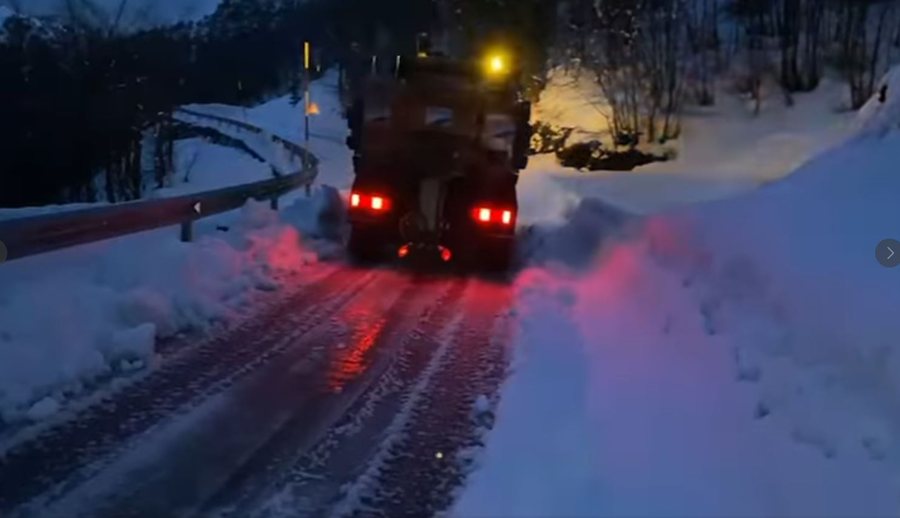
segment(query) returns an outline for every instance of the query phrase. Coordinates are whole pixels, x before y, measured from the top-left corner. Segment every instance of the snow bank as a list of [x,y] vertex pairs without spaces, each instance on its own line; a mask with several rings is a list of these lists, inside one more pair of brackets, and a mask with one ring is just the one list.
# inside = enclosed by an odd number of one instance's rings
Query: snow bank
[[[320,188],[311,199],[300,199],[281,215],[268,209],[267,204],[251,202],[236,214],[202,220],[198,226],[199,239],[189,245],[178,241],[175,229],[165,229],[69,249],[4,264],[0,268],[0,404],[0,417],[5,423],[52,414],[69,397],[90,388],[99,381],[152,363],[156,341],[186,330],[202,331],[214,323],[234,318],[252,305],[255,293],[280,289],[302,281],[296,275],[303,267],[317,262],[322,243],[313,239],[331,236],[336,199],[333,189]],[[227,233],[214,229],[226,221]],[[310,239],[301,241],[300,230],[309,234]]]
[[[729,334],[741,369],[760,373],[761,406],[784,421],[798,439],[810,443],[829,456],[863,450],[878,458],[900,450],[900,322],[895,318],[900,299],[895,273],[880,266],[875,259],[875,246],[882,240],[900,233],[900,207],[893,193],[900,192],[900,178],[894,166],[900,158],[900,133],[894,132],[880,139],[868,139],[828,153],[799,170],[791,179],[749,196],[649,222],[666,244],[678,240],[678,253],[669,253],[664,245],[657,247],[661,256],[695,272],[698,300],[714,331]],[[766,323],[765,335],[760,336],[758,322]]]
[[882,268],[875,259],[875,244],[900,232],[900,173],[900,132],[875,132],[881,137],[864,136],[818,157],[782,181],[734,199],[698,205],[645,218],[640,225],[613,226],[618,239],[597,239],[593,231],[610,228],[609,207],[585,200],[561,227],[540,229],[559,240],[547,248],[573,247],[574,253],[588,252],[589,270],[574,268],[565,259],[547,262],[543,256],[517,280],[517,358],[499,404],[496,428],[489,434],[484,458],[454,510],[458,516],[895,516],[900,499],[900,323],[896,316],[900,303],[896,271]]

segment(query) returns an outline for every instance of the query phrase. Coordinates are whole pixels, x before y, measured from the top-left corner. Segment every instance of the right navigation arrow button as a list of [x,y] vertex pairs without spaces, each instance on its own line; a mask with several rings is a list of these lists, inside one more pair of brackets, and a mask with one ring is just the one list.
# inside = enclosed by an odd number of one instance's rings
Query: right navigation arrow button
[[887,268],[893,268],[900,265],[900,241],[892,239],[887,239],[880,242],[876,248],[876,258],[881,265]]

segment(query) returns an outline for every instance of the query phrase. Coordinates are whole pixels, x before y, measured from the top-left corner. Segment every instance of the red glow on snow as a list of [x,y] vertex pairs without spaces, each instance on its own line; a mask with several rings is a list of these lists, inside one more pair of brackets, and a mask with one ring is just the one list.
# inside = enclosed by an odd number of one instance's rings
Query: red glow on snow
[[371,364],[374,350],[381,341],[387,321],[381,299],[371,295],[363,295],[356,303],[341,311],[335,318],[335,322],[350,329],[347,337],[332,350],[328,368],[327,383],[328,390],[333,393],[340,393],[350,384],[364,374]]

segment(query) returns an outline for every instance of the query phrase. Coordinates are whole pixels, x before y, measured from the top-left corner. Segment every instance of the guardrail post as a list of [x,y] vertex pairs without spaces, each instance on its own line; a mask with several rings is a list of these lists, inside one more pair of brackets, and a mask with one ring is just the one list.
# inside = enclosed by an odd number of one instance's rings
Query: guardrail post
[[193,232],[192,221],[186,221],[181,224],[181,242],[191,242],[193,238]]
[[279,207],[279,200],[277,196],[270,199],[270,206],[271,210],[275,210],[277,211]]

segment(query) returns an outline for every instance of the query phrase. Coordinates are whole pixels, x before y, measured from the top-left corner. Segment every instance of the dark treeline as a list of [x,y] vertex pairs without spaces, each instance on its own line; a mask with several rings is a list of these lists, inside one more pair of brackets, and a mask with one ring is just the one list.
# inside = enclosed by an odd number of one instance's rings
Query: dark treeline
[[218,10],[205,21],[125,34],[106,27],[89,27],[14,17],[7,19],[0,42],[0,206],[11,207],[75,201],[119,201],[139,198],[150,180],[160,182],[173,166],[173,140],[178,133],[170,115],[176,106],[198,102],[248,104],[297,87],[302,63],[302,41],[313,41],[319,66],[346,58],[347,53],[369,54],[377,48],[393,52],[405,51],[414,44],[414,33],[430,27],[434,13],[429,3],[416,0],[373,2],[366,0],[224,0]]

